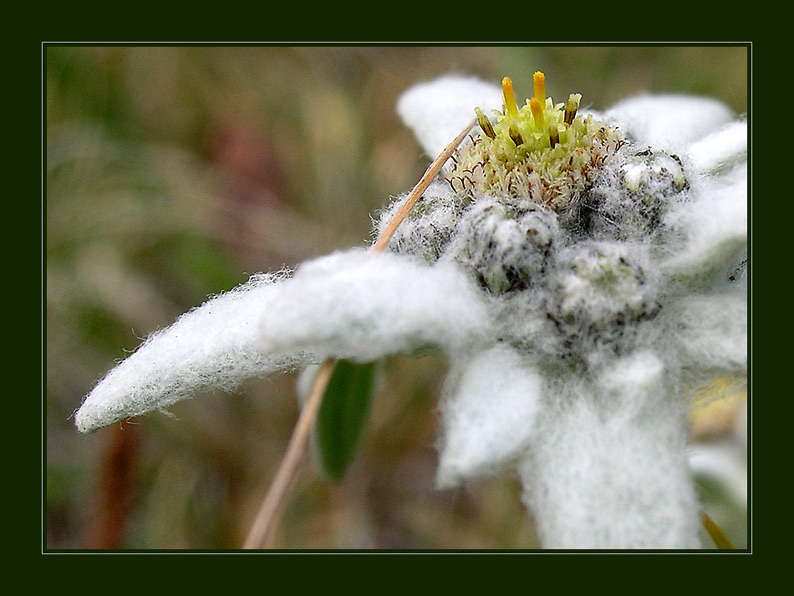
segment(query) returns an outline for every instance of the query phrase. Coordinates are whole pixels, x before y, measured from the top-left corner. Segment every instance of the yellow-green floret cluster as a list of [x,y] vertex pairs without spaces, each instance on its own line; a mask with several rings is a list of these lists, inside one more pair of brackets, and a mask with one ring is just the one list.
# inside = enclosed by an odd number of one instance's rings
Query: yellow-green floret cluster
[[502,82],[503,110],[494,112],[496,123],[492,122],[480,109],[475,110],[482,133],[460,148],[455,156],[453,169],[446,179],[456,192],[473,198],[494,194],[526,200],[561,211],[571,206],[582,192],[593,185],[599,167],[605,164],[625,143],[618,129],[607,125],[588,115],[578,114],[581,95],[572,93],[566,102],[555,104],[550,97],[545,97],[545,77],[540,71],[534,74],[534,94],[521,109],[517,107],[511,79],[505,77]]

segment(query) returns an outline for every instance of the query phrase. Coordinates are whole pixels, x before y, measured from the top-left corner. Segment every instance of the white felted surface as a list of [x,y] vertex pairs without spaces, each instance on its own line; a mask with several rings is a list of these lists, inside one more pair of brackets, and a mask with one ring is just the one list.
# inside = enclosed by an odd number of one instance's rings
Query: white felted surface
[[450,487],[459,483],[461,479],[493,474],[525,450],[535,427],[535,419],[539,410],[539,400],[542,389],[542,378],[528,365],[524,357],[508,346],[498,345],[490,349],[456,361],[448,379],[442,409],[442,431],[440,441],[440,462],[436,481],[440,487]]
[[666,95],[648,95],[633,97],[618,103],[604,113],[605,117],[614,122],[628,135],[642,144],[647,144],[659,149],[677,148],[684,144],[693,142],[713,132],[732,119],[732,112],[726,105],[714,99],[694,96]]
[[670,327],[670,353],[675,356],[686,373],[697,384],[725,375],[746,376],[748,342],[746,296],[737,293],[700,296],[694,296],[681,300],[671,307],[664,320]]
[[641,354],[618,363],[594,383],[569,384],[561,389],[556,402],[546,409],[536,435],[521,469],[525,503],[534,514],[539,536],[545,549],[677,549],[699,548],[698,504],[686,458],[686,403],[666,395],[662,364],[652,355]]
[[682,204],[668,218],[669,225],[681,231],[686,241],[674,251],[663,265],[668,275],[689,277],[695,285],[707,285],[715,276],[725,280],[731,272],[729,268],[742,255],[746,253],[747,241],[747,188],[746,177],[728,177],[726,185],[720,180],[702,180],[698,193],[690,202]]
[[88,432],[123,419],[166,407],[199,392],[219,389],[232,390],[245,380],[311,362],[313,358],[299,354],[262,354],[257,347],[259,316],[272,300],[274,289],[283,276],[278,274],[256,275],[244,285],[210,300],[202,306],[184,314],[171,326],[151,335],[137,350],[109,373],[90,393],[76,414],[75,421],[80,432]]
[[747,121],[736,121],[725,125],[721,129],[690,145],[687,152],[691,162],[700,172],[707,173],[725,166],[730,166],[741,160],[746,161],[748,137]]
[[314,354],[369,362],[390,354],[407,353],[433,345],[451,352],[482,340],[489,331],[488,314],[471,281],[453,265],[441,263],[429,266],[389,253],[373,255],[363,250],[352,250],[333,254],[304,264],[296,272],[293,278],[281,284],[271,306],[262,314],[260,346],[266,353],[310,349]]
[[491,117],[492,110],[502,108],[502,92],[499,86],[470,77],[456,76],[447,76],[432,81],[415,85],[399,97],[397,105],[397,113],[403,121],[413,132],[421,146],[430,158],[434,159],[462,130],[476,116],[474,108],[479,106],[485,115]]

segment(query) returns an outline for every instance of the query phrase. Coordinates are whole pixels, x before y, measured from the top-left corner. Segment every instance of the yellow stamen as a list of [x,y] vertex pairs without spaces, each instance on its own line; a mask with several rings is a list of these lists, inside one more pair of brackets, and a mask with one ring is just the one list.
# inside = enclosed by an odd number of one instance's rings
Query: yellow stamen
[[540,131],[544,130],[545,125],[542,105],[536,97],[530,98],[530,107],[534,120],[535,124],[535,128]]
[[545,106],[545,75],[540,71],[535,72],[533,77],[534,89],[534,95],[542,107]]
[[512,80],[508,77],[504,77],[502,81],[502,87],[506,112],[511,116],[515,118],[518,114],[518,110],[515,97]]

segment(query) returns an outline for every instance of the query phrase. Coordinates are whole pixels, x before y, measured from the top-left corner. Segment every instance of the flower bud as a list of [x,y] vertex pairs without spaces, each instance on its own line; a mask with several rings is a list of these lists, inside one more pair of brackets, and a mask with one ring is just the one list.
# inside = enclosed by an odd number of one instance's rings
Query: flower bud
[[623,163],[612,166],[612,175],[603,176],[600,183],[589,192],[585,200],[592,235],[597,238],[621,240],[640,240],[650,237],[660,226],[664,216],[688,185],[682,165],[677,156],[660,151],[645,150],[628,157]]
[[648,273],[640,263],[641,254],[624,245],[589,242],[584,242],[564,250],[558,257],[555,269],[551,275],[547,307],[547,314],[567,341],[568,346],[586,350],[604,345],[619,348],[623,340],[630,340],[637,323],[654,317],[659,309],[656,297],[657,290]]
[[460,222],[457,238],[450,248],[450,255],[474,274],[478,282],[491,293],[496,294],[527,288],[544,272],[547,258],[559,234],[555,213],[538,206],[528,209],[512,207],[491,199],[481,199],[472,206]]

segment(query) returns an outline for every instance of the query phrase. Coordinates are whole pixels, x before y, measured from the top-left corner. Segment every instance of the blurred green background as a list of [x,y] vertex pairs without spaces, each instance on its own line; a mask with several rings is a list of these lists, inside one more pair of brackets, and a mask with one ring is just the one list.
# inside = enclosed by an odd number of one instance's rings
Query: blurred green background
[[[133,47],[50,46],[46,48],[46,425],[45,548],[226,549],[241,545],[282,455],[298,412],[293,373],[250,383],[235,395],[206,395],[173,406],[174,419],[156,414],[87,436],[79,436],[70,417],[95,382],[148,335],[207,298],[246,280],[251,273],[295,266],[302,260],[368,242],[372,217],[392,196],[411,189],[429,162],[393,110],[398,95],[414,83],[454,71],[496,81],[511,75],[519,96],[530,96],[533,71],[545,71],[548,94],[557,99],[576,91],[596,110],[640,92],[705,94],[721,99],[739,114],[747,111],[747,48],[738,46],[452,47],[389,46]],[[507,473],[457,490],[435,491],[437,399],[447,366],[443,357],[388,360],[360,455],[341,484],[329,483],[310,460],[304,466],[276,536],[276,549],[521,549],[537,547],[532,524],[520,502],[519,484]],[[746,497],[715,477],[703,477],[699,484],[708,511],[740,548],[746,545]],[[743,398],[741,394],[698,425],[697,441],[727,445],[743,464],[743,437],[735,432]]]

